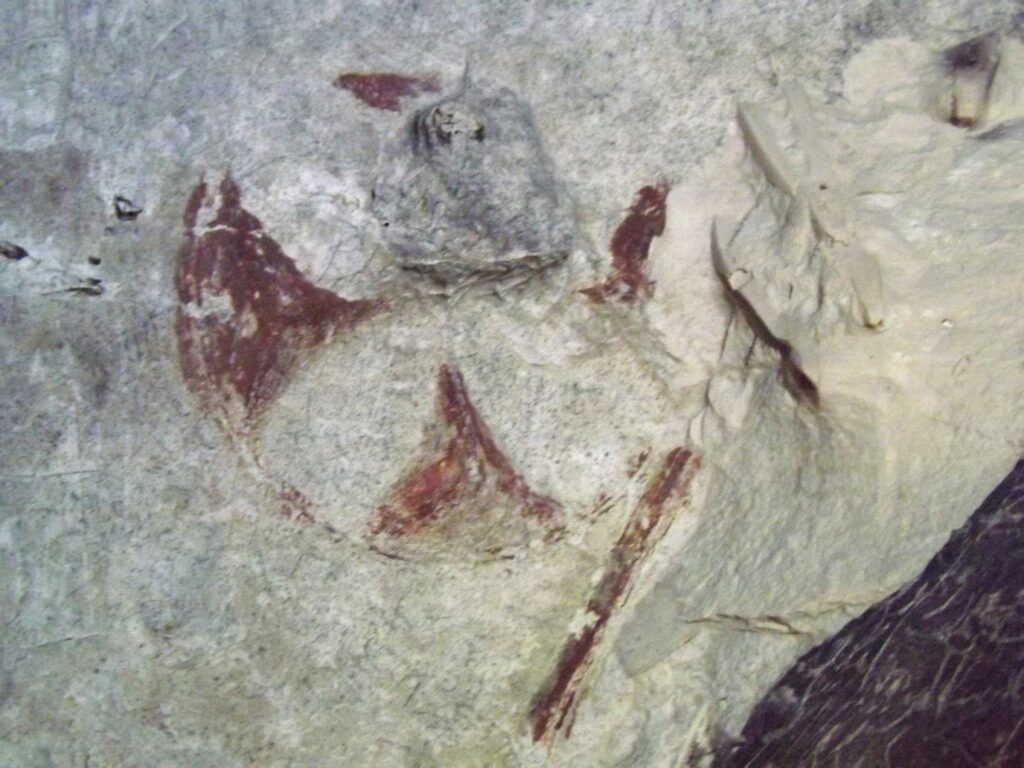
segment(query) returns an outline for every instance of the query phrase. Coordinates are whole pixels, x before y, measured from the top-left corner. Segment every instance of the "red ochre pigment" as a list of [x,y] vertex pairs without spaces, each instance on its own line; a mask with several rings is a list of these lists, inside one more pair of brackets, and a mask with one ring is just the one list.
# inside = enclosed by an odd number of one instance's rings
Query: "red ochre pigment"
[[629,302],[649,298],[653,293],[654,285],[644,271],[653,239],[664,232],[666,221],[666,200],[668,192],[668,185],[663,182],[655,186],[646,186],[639,190],[626,217],[615,231],[610,244],[613,274],[601,284],[580,290],[583,294],[593,301],[601,303],[611,300]]
[[221,202],[211,223],[197,229],[197,216],[207,196],[207,185],[200,182],[191,195],[185,210],[186,241],[180,250],[176,281],[179,304],[176,325],[180,361],[186,383],[209,406],[221,407],[230,412],[235,404],[241,404],[243,427],[248,426],[277,394],[302,353],[320,345],[383,308],[382,301],[347,300],[308,281],[271,236],[263,231],[260,221],[242,207],[239,186],[228,176],[220,184]]
[[383,533],[393,537],[407,536],[430,526],[456,505],[476,486],[493,481],[499,490],[521,507],[523,516],[560,530],[561,509],[557,502],[532,490],[497,445],[489,429],[470,400],[463,376],[456,370],[444,364],[438,372],[439,407],[446,428],[451,434],[439,457],[431,460],[401,483],[393,495],[391,502],[381,507],[370,522],[370,531],[374,534]]
[[665,532],[672,519],[665,516],[667,502],[675,498],[685,503],[693,476],[700,464],[700,459],[681,447],[670,451],[658,473],[649,484],[612,549],[602,578],[587,602],[590,623],[577,635],[570,637],[564,646],[554,673],[536,699],[530,713],[534,741],[540,741],[564,730],[566,738],[571,732],[573,715],[581,683],[593,660],[594,651],[613,612],[624,603],[637,568]]
[[432,77],[426,78],[389,73],[343,73],[332,83],[337,87],[348,91],[361,101],[369,106],[380,110],[397,112],[401,110],[401,98],[415,96],[427,92],[437,92],[441,89],[439,79]]

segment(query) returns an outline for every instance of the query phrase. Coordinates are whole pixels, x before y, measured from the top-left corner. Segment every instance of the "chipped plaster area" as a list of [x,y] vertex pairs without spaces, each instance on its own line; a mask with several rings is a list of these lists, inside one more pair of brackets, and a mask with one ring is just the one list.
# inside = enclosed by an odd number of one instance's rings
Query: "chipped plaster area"
[[[797,656],[914,575],[1019,455],[1021,426],[1019,285],[1021,46],[1008,34],[985,116],[969,131],[948,124],[939,51],[985,29],[1010,29],[1015,3],[925,2],[898,11],[877,3],[589,3],[299,4],[290,9],[118,2],[4,5],[0,20],[9,51],[0,62],[0,236],[30,254],[0,266],[0,718],[0,766],[674,766],[706,762],[717,738],[737,732],[756,700]],[[480,87],[509,88],[530,111],[528,151],[544,158],[542,179],[517,177],[494,201],[555,177],[574,232],[570,256],[535,269],[442,287],[401,266],[373,204],[376,180],[393,173],[412,115],[460,88],[468,74]],[[237,316],[217,284],[203,307],[181,304],[175,290],[190,192],[231,175],[279,270],[302,284],[280,315]],[[183,369],[176,314],[250,330],[287,316],[297,335],[269,334],[289,352],[259,412],[228,418],[212,413]],[[377,547],[368,532],[377,511],[443,454],[468,418],[473,440],[494,443],[460,465],[458,502],[429,509],[432,538],[421,546]],[[650,296],[635,302],[590,302],[581,291],[613,276],[612,245],[641,188],[667,183],[665,226],[642,261]],[[556,535],[444,542],[486,520],[516,519],[515,497],[554,499],[565,522]],[[315,290],[385,303],[378,316],[315,341],[296,313]],[[600,639],[560,700],[565,723],[539,739],[530,713],[562,671],[565,651],[603,610]],[[442,89],[409,88],[376,108],[334,84],[343,72],[399,72]],[[658,492],[663,466],[684,447],[700,459],[687,493]],[[446,421],[437,372],[455,370],[472,405]],[[772,335],[757,334],[728,291],[739,291]],[[796,369],[815,383],[819,406],[791,387]],[[135,220],[114,215],[115,194],[143,209]],[[234,246],[258,266],[265,255]]]

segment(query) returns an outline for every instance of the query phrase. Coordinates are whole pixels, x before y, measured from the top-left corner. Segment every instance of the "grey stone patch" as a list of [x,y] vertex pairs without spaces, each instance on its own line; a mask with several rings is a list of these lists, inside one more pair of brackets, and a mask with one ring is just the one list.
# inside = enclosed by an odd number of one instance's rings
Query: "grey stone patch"
[[419,110],[387,150],[386,171],[374,191],[372,207],[382,227],[383,238],[402,269],[425,275],[443,287],[541,272],[564,261],[575,245],[576,234],[571,201],[544,149],[529,106],[511,90],[473,82],[466,78],[457,91]]

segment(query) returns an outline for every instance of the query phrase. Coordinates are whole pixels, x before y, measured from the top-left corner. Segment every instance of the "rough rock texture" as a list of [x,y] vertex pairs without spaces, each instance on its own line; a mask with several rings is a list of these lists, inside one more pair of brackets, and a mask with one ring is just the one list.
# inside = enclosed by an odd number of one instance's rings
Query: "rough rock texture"
[[1024,462],[1019,462],[1011,473],[960,528],[916,579],[854,620],[833,637],[802,657],[754,709],[737,745],[717,765],[732,767],[845,765],[918,767],[1019,766],[1024,760],[1024,685],[1021,680],[1024,658],[1024,618],[1019,599],[1024,590]]
[[49,4],[12,0],[0,6],[0,383],[0,766],[474,766],[499,768],[711,765],[717,748],[739,736],[755,705],[797,659],[914,578],[1022,453],[1023,379],[1024,47],[1016,2],[549,2],[142,3],[135,0]]
[[445,287],[475,281],[513,277],[526,272],[540,272],[565,260],[574,246],[575,234],[572,206],[543,147],[529,107],[509,89],[484,86],[465,77],[456,92],[419,110],[388,152],[391,162],[373,191],[373,209],[386,230],[385,238],[403,269],[429,276]]

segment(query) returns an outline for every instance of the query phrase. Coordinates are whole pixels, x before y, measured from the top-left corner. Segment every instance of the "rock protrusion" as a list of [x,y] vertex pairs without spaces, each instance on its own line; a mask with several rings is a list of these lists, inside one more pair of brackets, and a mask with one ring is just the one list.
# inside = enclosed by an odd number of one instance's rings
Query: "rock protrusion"
[[429,277],[436,286],[452,288],[472,282],[516,278],[546,270],[567,259],[577,240],[572,205],[543,147],[528,105],[508,89],[487,89],[467,80],[459,91],[417,111],[405,135],[391,148],[390,166],[374,189],[373,210],[381,223],[384,239],[401,269]]

